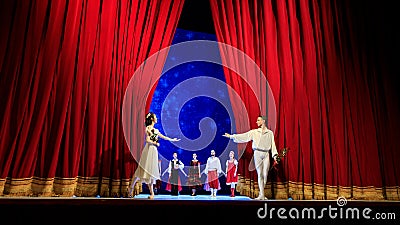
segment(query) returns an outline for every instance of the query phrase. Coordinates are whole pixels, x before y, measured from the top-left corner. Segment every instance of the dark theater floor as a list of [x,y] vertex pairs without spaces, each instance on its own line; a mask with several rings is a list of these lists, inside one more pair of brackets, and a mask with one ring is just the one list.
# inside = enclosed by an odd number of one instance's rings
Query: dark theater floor
[[141,194],[131,198],[73,197],[0,197],[0,217],[9,224],[94,224],[98,223],[127,224],[147,223],[152,224],[164,223],[171,224],[241,224],[263,224],[297,224],[307,222],[329,224],[359,223],[368,224],[400,224],[400,201],[376,201],[348,200],[340,203],[335,200],[278,200],[272,199],[261,201],[242,196],[229,197],[228,195],[220,195],[213,197],[206,195],[191,196],[187,195],[174,196],[161,194],[151,200],[147,198],[148,194]]

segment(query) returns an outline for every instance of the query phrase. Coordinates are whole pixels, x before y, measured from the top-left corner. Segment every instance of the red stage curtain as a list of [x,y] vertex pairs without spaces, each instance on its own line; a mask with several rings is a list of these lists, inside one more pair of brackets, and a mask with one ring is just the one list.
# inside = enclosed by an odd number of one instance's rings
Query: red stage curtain
[[[335,199],[339,196],[357,199],[400,199],[398,191],[400,165],[396,161],[400,155],[398,150],[400,133],[396,127],[400,126],[398,93],[392,80],[394,72],[398,70],[393,59],[397,40],[392,36],[393,11],[385,12],[386,8],[372,1],[343,1],[325,0],[321,1],[271,0],[262,1],[252,0],[239,1],[221,0],[210,0],[211,9],[218,41],[235,47],[244,52],[256,62],[266,76],[275,100],[277,112],[275,135],[278,150],[288,147],[289,151],[276,171],[271,169],[270,180],[266,188],[269,197],[304,199]],[[236,73],[225,68],[226,83],[232,86],[242,98],[249,112],[249,123],[255,128],[256,117],[261,113],[258,104],[249,93],[248,86]],[[258,195],[255,171],[248,172],[251,154],[244,154],[239,163],[241,182],[238,186],[241,193],[253,197]],[[222,61],[235,61],[221,48]],[[251,144],[247,144],[246,153],[251,153]],[[241,127],[242,121],[236,121],[236,127]],[[235,112],[235,104],[231,105]]]
[[[65,195],[92,196],[98,194],[107,196],[125,194],[130,179],[137,165],[129,150],[124,138],[121,120],[121,111],[124,92],[133,73],[145,59],[157,51],[171,44],[184,1],[156,0],[132,1],[126,0],[88,1],[84,0],[68,1],[50,1],[18,0],[0,2],[0,88],[0,195],[50,195],[54,194]],[[136,118],[142,122],[145,118]]]

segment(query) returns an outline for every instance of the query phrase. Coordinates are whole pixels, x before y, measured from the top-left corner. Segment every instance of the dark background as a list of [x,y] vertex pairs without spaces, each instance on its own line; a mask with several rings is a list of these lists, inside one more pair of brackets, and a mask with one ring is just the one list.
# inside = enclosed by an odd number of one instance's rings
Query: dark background
[[215,34],[215,30],[213,22],[212,17],[209,0],[185,0],[183,8],[182,13],[179,20],[178,27],[182,29],[213,34]]

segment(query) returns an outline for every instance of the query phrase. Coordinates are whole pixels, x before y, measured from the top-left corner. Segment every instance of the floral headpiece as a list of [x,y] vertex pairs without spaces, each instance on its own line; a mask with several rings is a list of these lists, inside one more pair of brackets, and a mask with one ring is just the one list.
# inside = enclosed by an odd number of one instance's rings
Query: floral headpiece
[[151,115],[151,113],[149,113],[146,115],[146,119],[148,119]]

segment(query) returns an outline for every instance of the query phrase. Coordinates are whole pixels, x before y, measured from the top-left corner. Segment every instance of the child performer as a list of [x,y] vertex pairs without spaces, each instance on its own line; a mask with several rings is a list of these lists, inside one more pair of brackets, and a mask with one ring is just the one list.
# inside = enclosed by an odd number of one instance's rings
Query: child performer
[[226,184],[231,186],[230,187],[231,193],[230,197],[235,197],[235,187],[238,181],[237,170],[238,166],[238,162],[234,157],[234,151],[230,151],[229,155],[229,159],[226,162]]

